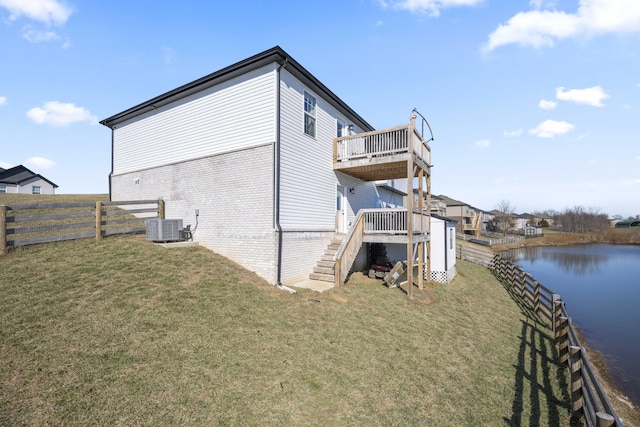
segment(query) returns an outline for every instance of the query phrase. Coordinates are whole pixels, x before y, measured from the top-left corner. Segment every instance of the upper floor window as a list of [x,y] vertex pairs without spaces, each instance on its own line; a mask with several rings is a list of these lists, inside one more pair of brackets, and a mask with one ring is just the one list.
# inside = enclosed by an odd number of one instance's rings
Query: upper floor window
[[6,193],[7,191],[7,189],[6,184],[0,184],[0,193]]
[[345,132],[344,133],[345,127],[345,123],[342,121],[338,119],[337,122],[337,137],[341,137],[344,136]]
[[41,194],[41,187],[39,186],[32,186],[32,194]]
[[315,138],[316,136],[316,98],[310,94],[305,91],[304,94],[304,130],[305,134]]

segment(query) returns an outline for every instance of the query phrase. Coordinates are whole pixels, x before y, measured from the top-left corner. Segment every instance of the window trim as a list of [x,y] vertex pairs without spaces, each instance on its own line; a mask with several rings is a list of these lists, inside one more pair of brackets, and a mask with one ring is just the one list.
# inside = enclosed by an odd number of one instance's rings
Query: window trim
[[[317,139],[317,97],[310,92],[304,89],[303,98],[303,133],[308,136],[312,138]],[[313,101],[313,108],[312,113],[307,111],[307,100],[309,96]],[[307,117],[313,120],[313,134],[308,132],[307,121]]]
[[[32,186],[32,194],[36,195],[40,195],[41,193],[41,186],[34,186],[36,185]],[[37,193],[36,191],[37,188]]]

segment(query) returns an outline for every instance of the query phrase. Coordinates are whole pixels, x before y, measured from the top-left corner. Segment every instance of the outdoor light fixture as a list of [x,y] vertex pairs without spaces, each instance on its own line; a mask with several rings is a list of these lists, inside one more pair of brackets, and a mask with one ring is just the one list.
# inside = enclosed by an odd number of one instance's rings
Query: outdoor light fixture
[[356,193],[355,192],[355,188],[354,187],[350,187],[349,189],[349,193],[352,194]]

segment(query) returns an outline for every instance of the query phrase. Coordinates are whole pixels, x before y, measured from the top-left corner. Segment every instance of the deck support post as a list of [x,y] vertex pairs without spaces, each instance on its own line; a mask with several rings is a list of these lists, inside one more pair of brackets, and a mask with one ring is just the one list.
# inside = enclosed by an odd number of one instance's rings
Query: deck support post
[[418,174],[419,181],[418,186],[418,208],[421,212],[420,219],[420,240],[418,246],[418,287],[422,290],[424,286],[424,251],[425,247],[423,239],[424,239],[424,215],[421,215],[424,211],[423,184],[424,172],[420,167]]
[[[407,161],[407,218],[406,222],[407,232],[407,294],[410,299],[413,297],[413,265],[414,261],[413,250],[413,208],[414,204],[413,187],[413,163],[411,159]],[[409,138],[412,138],[413,127],[409,125]],[[411,144],[408,144],[410,150]]]

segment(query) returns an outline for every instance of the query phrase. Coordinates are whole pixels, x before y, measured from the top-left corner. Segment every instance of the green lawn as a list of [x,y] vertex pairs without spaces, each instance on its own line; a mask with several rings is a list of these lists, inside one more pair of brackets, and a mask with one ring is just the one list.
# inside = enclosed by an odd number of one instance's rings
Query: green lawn
[[347,285],[321,294],[303,290],[293,295],[278,290],[230,261],[202,248],[163,249],[138,236],[54,243],[15,250],[0,259],[0,425],[124,425],[373,425],[384,426],[405,425],[472,426],[569,425],[566,377],[555,365],[555,351],[546,325],[518,305],[486,268],[459,261],[457,277],[451,284],[428,286],[410,301],[399,289],[388,289],[379,282],[356,274]]

